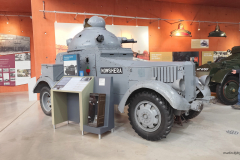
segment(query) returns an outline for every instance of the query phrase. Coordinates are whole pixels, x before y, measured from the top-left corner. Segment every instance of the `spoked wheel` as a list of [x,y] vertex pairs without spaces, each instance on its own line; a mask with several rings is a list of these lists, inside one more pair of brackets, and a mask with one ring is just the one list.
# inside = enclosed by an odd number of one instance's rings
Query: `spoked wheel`
[[43,87],[40,93],[40,101],[41,107],[43,111],[46,115],[51,116],[51,109],[52,111],[51,106],[51,99],[50,88],[48,87]]
[[128,111],[129,111],[128,116],[132,127],[138,135],[147,140],[154,141],[156,141],[166,137],[170,132],[173,124],[173,115],[171,106],[170,106],[164,98],[154,92],[148,91],[150,92],[141,92],[136,94],[132,97],[131,98]]
[[225,81],[221,84],[218,84],[217,86],[217,90],[216,90],[218,98],[223,104],[230,105],[236,104],[238,101],[238,96],[239,82],[238,78],[233,76],[228,76],[230,77],[227,77]]

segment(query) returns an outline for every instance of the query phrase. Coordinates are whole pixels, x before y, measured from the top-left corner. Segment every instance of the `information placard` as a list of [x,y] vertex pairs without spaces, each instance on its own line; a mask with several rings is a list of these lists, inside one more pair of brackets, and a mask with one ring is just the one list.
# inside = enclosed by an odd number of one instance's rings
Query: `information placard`
[[213,62],[213,59],[214,51],[202,51],[202,64],[205,64],[209,61]]
[[209,39],[192,39],[191,42],[191,47],[192,49],[203,48],[209,48]]
[[171,62],[172,60],[172,52],[150,52],[150,61],[166,61]]
[[68,91],[75,91],[79,92],[83,90],[87,85],[92,78],[93,77],[63,77],[54,87],[53,89],[57,90]]

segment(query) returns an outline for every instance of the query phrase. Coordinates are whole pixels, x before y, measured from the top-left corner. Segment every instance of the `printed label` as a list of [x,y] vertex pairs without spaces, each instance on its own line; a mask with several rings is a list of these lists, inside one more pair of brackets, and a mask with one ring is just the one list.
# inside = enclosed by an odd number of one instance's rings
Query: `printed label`
[[101,67],[100,70],[101,74],[123,74],[123,72],[122,67]]

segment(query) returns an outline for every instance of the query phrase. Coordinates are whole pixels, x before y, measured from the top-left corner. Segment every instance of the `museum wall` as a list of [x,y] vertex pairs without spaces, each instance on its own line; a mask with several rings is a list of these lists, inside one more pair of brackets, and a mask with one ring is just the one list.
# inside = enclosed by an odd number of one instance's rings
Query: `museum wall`
[[[31,77],[35,77],[35,65],[33,41],[32,21],[33,20],[28,17],[12,17],[10,16],[8,17],[9,21],[8,20],[9,23],[7,25],[7,18],[3,16],[0,16],[0,33],[7,34],[9,34],[21,36],[25,36],[30,37],[30,43],[31,61]],[[0,89],[0,93],[7,92],[15,92],[28,91],[28,85],[26,84],[22,85],[16,86],[1,86]],[[12,13],[14,12],[8,13],[4,12],[3,14],[25,15],[23,14],[25,13]]]
[[[45,9],[52,11],[82,12],[106,14],[113,14],[117,15],[160,18],[173,19],[180,19],[205,21],[240,22],[240,12],[237,8],[214,7],[210,6],[192,5],[161,2],[140,0],[136,1],[128,0],[87,0],[89,1],[81,0],[72,0],[68,1],[64,0],[45,0]],[[199,24],[197,23],[183,22],[184,28],[192,32],[192,37],[170,37],[170,32],[178,28],[178,23],[172,24],[162,21],[159,22],[161,29],[158,29],[158,23],[156,22],[150,24],[151,21],[147,20],[137,20],[138,26],[149,26],[149,52],[156,52],[189,51],[199,51],[201,56],[201,51],[224,51],[236,45],[239,45],[240,37],[239,25],[226,25],[220,24],[220,29],[226,32],[227,36],[226,38],[208,38],[208,34],[215,29],[216,24],[210,25],[206,23],[200,23],[200,31],[198,31]],[[63,23],[82,23],[85,17],[78,15],[75,21],[74,19],[75,15],[47,13],[45,13],[46,19],[43,18],[43,13],[38,11],[43,9],[43,4],[42,0],[32,0],[33,33],[34,39],[34,47],[36,70],[36,76],[39,77],[41,73],[41,64],[46,63],[54,63],[56,55],[55,45],[54,24],[55,21]],[[191,39],[209,39],[210,45],[208,49],[191,49]],[[127,23],[127,19],[121,18],[114,18],[114,25],[129,25],[136,26],[136,20]],[[106,24],[112,24],[112,18],[106,18]],[[200,65],[201,63],[201,57],[200,59]]]

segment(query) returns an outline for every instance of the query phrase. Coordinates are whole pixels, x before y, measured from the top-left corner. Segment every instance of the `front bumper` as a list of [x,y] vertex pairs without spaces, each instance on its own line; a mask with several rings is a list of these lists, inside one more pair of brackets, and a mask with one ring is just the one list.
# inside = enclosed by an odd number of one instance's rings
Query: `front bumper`
[[199,111],[198,112],[202,110],[205,103],[206,104],[210,104],[214,102],[212,101],[216,98],[213,96],[207,96],[203,98],[196,98],[196,100],[191,103],[190,109],[195,111]]

